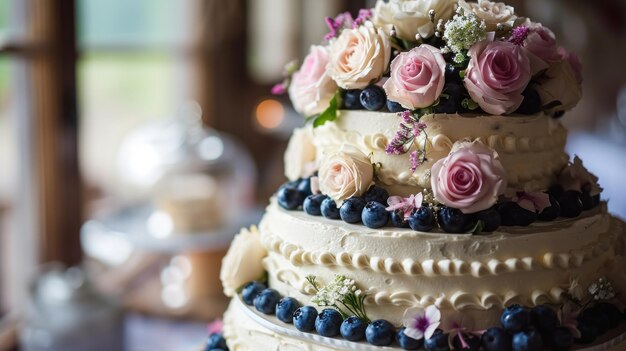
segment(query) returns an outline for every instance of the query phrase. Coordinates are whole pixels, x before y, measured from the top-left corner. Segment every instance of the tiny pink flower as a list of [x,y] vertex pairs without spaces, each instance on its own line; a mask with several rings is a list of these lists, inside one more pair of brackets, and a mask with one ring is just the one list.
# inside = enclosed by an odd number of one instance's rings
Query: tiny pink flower
[[388,207],[385,209],[390,212],[397,210],[403,210],[404,218],[408,218],[411,214],[413,210],[419,209],[422,205],[423,197],[422,193],[417,193],[419,194],[411,195],[406,198],[399,196],[390,196],[388,199]]
[[452,150],[448,156],[437,161],[431,168],[431,186],[435,200],[447,206],[458,209],[465,213],[474,213],[491,207],[504,192],[506,188],[506,174],[496,151],[477,141],[471,142],[464,141],[455,143]]
[[545,208],[552,206],[549,199],[549,195],[543,192],[517,192],[512,200],[518,204],[521,207],[531,212],[541,213]]
[[209,335],[218,333],[222,333],[223,329],[223,321],[220,319],[216,319],[216,320],[208,324],[207,329],[208,329],[208,333]]
[[478,43],[471,47],[469,51],[470,60],[464,80],[465,85],[471,98],[485,111],[494,115],[500,115],[514,112],[523,101],[522,93],[527,86],[531,78],[530,61],[522,48],[510,42],[486,40]]
[[423,309],[415,307],[405,310],[403,318],[404,332],[406,335],[414,339],[429,339],[433,334],[440,324],[441,316],[440,310],[435,305],[431,305]]
[[439,49],[426,44],[423,44],[409,51],[400,54],[391,62],[391,76],[383,86],[390,100],[397,102],[406,108],[411,110],[430,106],[438,99],[442,92],[445,80],[445,69],[446,63]]
[[286,91],[285,86],[283,83],[280,83],[276,84],[272,87],[271,92],[274,95],[281,95],[285,93]]
[[562,307],[558,312],[558,316],[562,326],[570,330],[570,331],[575,338],[580,338],[581,334],[577,327],[578,324],[577,319],[580,311],[575,310],[571,303],[565,303]]

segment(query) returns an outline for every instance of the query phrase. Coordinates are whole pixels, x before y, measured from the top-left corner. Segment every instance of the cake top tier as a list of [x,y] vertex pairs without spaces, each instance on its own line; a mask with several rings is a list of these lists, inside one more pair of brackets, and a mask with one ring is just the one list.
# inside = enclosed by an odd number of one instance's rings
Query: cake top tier
[[513,8],[505,4],[482,0],[476,3],[463,0],[379,0],[373,9],[361,9],[355,19],[348,12],[325,20],[330,29],[323,45],[313,46],[300,67],[289,65],[286,79],[272,89],[275,93],[288,92],[295,109],[306,117],[307,126],[295,131],[285,156],[286,174],[291,181],[312,177],[313,193],[318,191],[334,200],[338,206],[351,197],[364,195],[374,183],[393,196],[398,204],[382,203],[389,211],[408,201],[419,207],[423,204],[436,207],[445,206],[470,214],[491,208],[496,202],[515,201],[530,212],[540,212],[552,203],[545,192],[554,185],[595,196],[600,192],[595,177],[586,171],[579,160],[570,164],[565,150],[566,132],[557,119],[581,99],[581,65],[576,55],[559,46],[552,31],[539,23],[517,16]]

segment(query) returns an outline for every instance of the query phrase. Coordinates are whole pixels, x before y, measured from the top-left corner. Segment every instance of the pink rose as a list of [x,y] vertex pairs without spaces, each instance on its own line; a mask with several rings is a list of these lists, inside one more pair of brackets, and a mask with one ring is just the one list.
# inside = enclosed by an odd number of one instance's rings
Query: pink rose
[[470,60],[464,81],[466,87],[472,99],[485,111],[494,115],[499,115],[514,112],[520,105],[523,99],[522,92],[529,83],[531,76],[529,59],[521,48],[509,42],[497,41],[481,41],[469,49]]
[[582,64],[579,57],[573,52],[568,52],[564,47],[559,47],[558,51],[561,58],[569,63],[571,67],[575,74],[578,84],[582,84],[583,77],[582,76]]
[[333,80],[326,74],[326,66],[328,62],[328,51],[326,47],[320,46],[311,46],[310,51],[299,70],[293,74],[289,89],[289,96],[296,111],[306,116],[314,115],[322,112],[328,107],[329,103],[337,89],[337,87]]
[[491,207],[497,200],[499,195],[503,194],[506,188],[505,172],[498,158],[498,154],[492,149],[477,141],[471,142],[456,142],[448,157],[438,160],[431,168],[431,186],[435,200],[447,206],[458,209],[465,213],[474,213]]
[[554,33],[549,29],[538,23],[533,23],[528,26],[529,32],[522,45],[530,53],[547,63],[553,63],[561,60],[561,57],[558,51],[558,48]]
[[390,100],[400,103],[405,108],[413,110],[413,109],[426,107],[432,105],[440,95],[444,86],[445,69],[446,63],[439,49],[428,45],[424,44],[409,51],[400,54],[391,62],[391,76],[383,86]]

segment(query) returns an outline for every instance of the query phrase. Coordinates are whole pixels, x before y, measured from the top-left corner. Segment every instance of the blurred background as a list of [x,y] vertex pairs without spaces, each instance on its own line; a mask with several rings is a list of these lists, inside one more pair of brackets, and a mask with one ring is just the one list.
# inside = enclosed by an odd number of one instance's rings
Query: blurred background
[[[268,198],[283,180],[282,153],[291,130],[303,122],[284,97],[271,97],[269,88],[281,79],[284,64],[303,57],[311,44],[319,43],[327,30],[323,17],[374,6],[374,1],[300,0],[0,0],[0,350],[196,350],[207,335],[207,323],[220,315],[225,305],[217,277],[221,258],[238,227],[256,222]],[[584,66],[583,101],[562,120],[571,131],[567,150],[582,157],[587,167],[599,176],[611,212],[626,218],[626,191],[624,186],[626,134],[626,4],[620,0],[573,1],[569,0],[508,0],[521,13],[553,29],[563,46],[580,54]]]

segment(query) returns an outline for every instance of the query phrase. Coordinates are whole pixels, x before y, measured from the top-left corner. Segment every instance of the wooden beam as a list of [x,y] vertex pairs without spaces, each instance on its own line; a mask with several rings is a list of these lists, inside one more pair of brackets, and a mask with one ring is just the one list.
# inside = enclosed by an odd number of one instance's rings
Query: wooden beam
[[[32,19],[29,30],[30,38],[33,42],[40,43],[46,48],[46,52],[32,58],[31,73],[31,86],[33,97],[32,115],[36,147],[35,166],[38,194],[38,211],[39,227],[41,231],[40,258],[41,262],[58,261],[70,265],[79,264],[81,257],[79,234],[82,218],[81,184],[78,163],[78,120],[76,92],[76,52],[75,0],[55,1],[30,0]],[[107,142],[104,135],[102,142]]]

